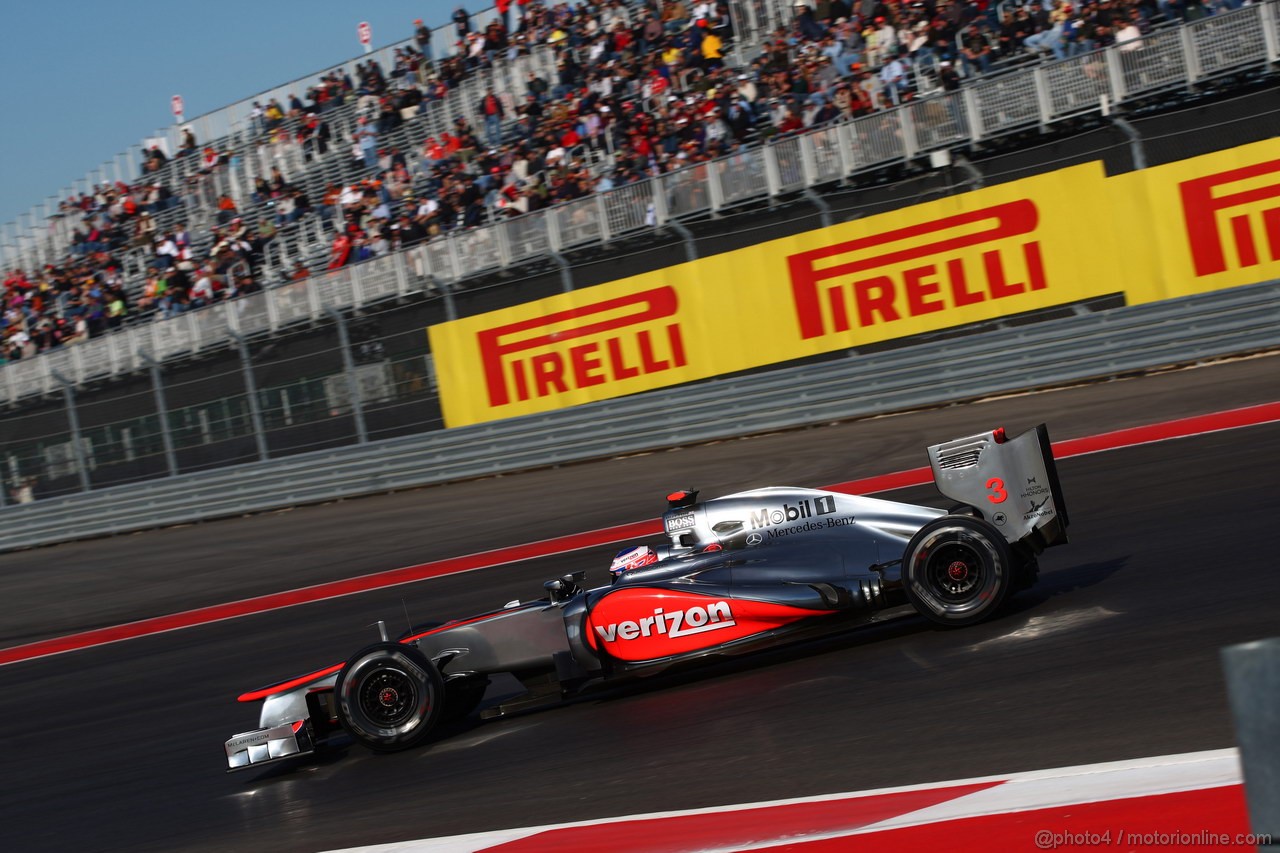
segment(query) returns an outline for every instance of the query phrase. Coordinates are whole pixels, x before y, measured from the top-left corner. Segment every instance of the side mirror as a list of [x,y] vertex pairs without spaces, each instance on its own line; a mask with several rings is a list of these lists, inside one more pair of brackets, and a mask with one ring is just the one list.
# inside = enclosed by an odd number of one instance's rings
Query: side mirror
[[565,586],[562,580],[556,579],[546,581],[543,585],[551,602],[555,603],[563,600],[568,597],[565,593]]
[[564,575],[560,578],[546,581],[543,586],[552,602],[557,603],[568,599],[582,591],[581,583],[585,578],[585,570]]

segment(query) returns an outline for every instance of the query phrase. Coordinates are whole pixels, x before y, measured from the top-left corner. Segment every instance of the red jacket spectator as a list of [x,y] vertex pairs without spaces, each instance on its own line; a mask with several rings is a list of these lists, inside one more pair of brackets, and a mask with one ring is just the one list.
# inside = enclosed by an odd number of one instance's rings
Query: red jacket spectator
[[330,261],[327,267],[328,270],[334,270],[343,267],[347,262],[351,253],[352,243],[351,238],[344,233],[340,232],[336,234],[331,249],[331,254]]

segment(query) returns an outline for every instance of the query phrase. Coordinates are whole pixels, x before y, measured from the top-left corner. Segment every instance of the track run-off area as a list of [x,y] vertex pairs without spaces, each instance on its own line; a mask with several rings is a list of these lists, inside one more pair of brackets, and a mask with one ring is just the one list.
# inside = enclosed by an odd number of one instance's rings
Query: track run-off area
[[[1234,743],[1218,659],[1221,646],[1275,635],[1274,605],[1280,584],[1262,545],[1280,508],[1280,375],[1275,358],[1255,358],[1170,373],[254,516],[0,555],[8,595],[0,630],[0,701],[10,722],[0,832],[4,849],[325,849],[912,785],[1231,747]],[[581,568],[601,584],[620,541],[655,534],[665,492],[689,485],[709,496],[761,485],[831,486],[943,506],[923,466],[925,445],[1001,426],[1017,433],[1041,421],[1049,423],[1072,521],[1071,544],[1044,555],[1040,582],[993,622],[954,632],[914,618],[591,696],[563,707],[487,723],[467,721],[421,749],[386,757],[343,747],[317,761],[225,775],[221,742],[256,724],[256,707],[234,702],[239,692],[339,661],[377,637],[373,625],[455,618],[541,592],[541,580]],[[494,682],[489,698],[514,692],[514,684]]]

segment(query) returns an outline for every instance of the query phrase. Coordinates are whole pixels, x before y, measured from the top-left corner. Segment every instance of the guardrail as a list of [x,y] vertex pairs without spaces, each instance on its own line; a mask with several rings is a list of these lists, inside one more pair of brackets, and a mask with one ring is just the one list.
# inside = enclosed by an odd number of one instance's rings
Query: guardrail
[[1006,134],[1067,119],[1168,90],[1190,87],[1223,74],[1270,67],[1280,61],[1280,0],[1270,1],[1151,35],[1142,41],[1042,65],[1027,71],[977,79],[961,91],[934,95],[898,108],[827,127],[502,222],[444,235],[421,247],[172,318],[142,325],[0,369],[0,402],[56,391],[61,379],[73,384],[137,369],[139,349],[162,361],[227,344],[232,336],[276,332],[295,323],[322,318],[329,309],[345,309],[522,264],[546,256],[639,234],[687,217],[718,214],[737,205],[796,192],[913,159],[935,150],[980,142]]
[[1116,309],[910,346],[897,350],[657,391],[543,414],[150,481],[0,509],[0,551],[412,487],[832,421],[1119,375],[1163,366],[1280,347],[1280,281],[1168,301]]

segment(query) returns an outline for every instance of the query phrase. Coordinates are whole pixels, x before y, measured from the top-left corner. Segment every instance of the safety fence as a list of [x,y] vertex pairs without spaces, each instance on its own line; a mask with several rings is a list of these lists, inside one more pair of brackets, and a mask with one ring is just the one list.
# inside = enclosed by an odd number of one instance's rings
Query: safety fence
[[647,232],[683,218],[720,213],[743,204],[827,184],[954,145],[972,143],[1031,126],[1042,125],[1172,88],[1186,88],[1221,74],[1268,67],[1277,61],[1280,38],[1280,0],[1274,0],[1157,34],[1134,49],[1116,48],[1041,66],[1029,72],[979,80],[967,88],[769,144],[495,224],[451,232],[414,249],[105,336],[0,369],[0,400],[12,401],[57,390],[61,386],[136,370],[142,353],[161,361],[227,345],[236,337],[270,333],[326,316],[332,310],[364,306],[385,298],[419,292],[556,254]]
[[[156,130],[153,135],[111,159],[41,205],[36,206],[13,222],[0,226],[0,252],[10,263],[17,255],[30,253],[45,236],[50,227],[56,227],[57,201],[73,193],[90,192],[96,184],[118,181],[131,182],[137,178],[144,151],[152,145],[159,145],[170,154],[178,150],[183,128],[191,127],[200,140],[226,140],[234,144],[242,142],[252,133],[252,116],[256,104],[266,104],[273,98],[285,105],[292,95],[302,93],[320,77],[333,73],[341,75],[358,62],[376,61],[383,69],[394,69],[397,51],[407,47],[417,47],[414,38],[406,38],[289,82],[274,87],[216,110]],[[453,55],[457,38],[455,26],[451,23],[432,30],[428,55],[437,59]],[[491,7],[470,15],[471,30],[481,30],[498,17],[498,9]]]
[[10,364],[0,372],[0,400],[9,401],[57,392],[65,387],[142,369],[148,359],[162,361],[224,348],[239,339],[287,329],[292,326],[330,317],[332,310],[366,306],[389,297],[401,296],[430,287],[430,279],[416,273],[408,261],[417,259],[402,253],[231,300],[162,320],[125,329]]
[[[314,137],[299,141],[294,134],[303,119],[289,119],[280,127],[288,133],[272,133],[255,121],[211,143],[227,155],[216,169],[211,170],[197,155],[171,158],[161,168],[141,176],[145,181],[172,189],[171,200],[154,210],[152,221],[158,234],[175,228],[181,223],[200,229],[212,227],[224,195],[251,220],[256,219],[254,189],[257,180],[270,180],[276,172],[314,198],[320,198],[328,185],[346,185],[368,175],[370,169],[348,155],[362,126],[360,120],[375,120],[377,99],[366,95],[327,107],[321,113],[326,129],[325,155]],[[536,45],[519,55],[493,64],[455,83],[445,98],[424,101],[401,112],[409,121],[398,130],[381,138],[380,147],[403,146],[405,151],[416,149],[429,136],[439,137],[462,119],[479,128],[483,123],[477,106],[490,86],[499,91],[508,113],[513,113],[528,89],[529,73],[546,80],[555,74],[556,53],[550,45]],[[71,249],[80,218],[63,214],[55,199],[46,204],[43,217],[33,214],[26,228],[14,224],[12,238],[5,238],[0,226],[0,256],[7,264],[27,267],[59,262]],[[154,258],[150,242],[125,250],[123,261],[126,271],[135,277]],[[92,181],[83,188],[92,191]]]
[[[1226,76],[1270,72],[1280,59],[1280,0],[1268,1],[1155,32],[1141,39],[1058,61],[975,79],[956,92],[935,91],[917,101],[737,155],[741,163],[704,164],[649,182],[649,198],[641,205],[631,193],[604,194],[599,229],[578,218],[547,240],[553,251],[595,240],[604,241],[675,218],[715,212],[742,202],[794,191],[917,158],[940,149],[977,144],[1030,129],[1046,128],[1081,115],[1103,113],[1152,97],[1196,89]],[[507,89],[510,96],[521,96],[527,70],[546,76],[553,71],[554,51],[544,45],[508,62],[498,62],[488,75],[472,75],[428,114],[427,129],[436,134],[458,117],[475,122],[475,105],[489,84]],[[34,256],[44,263],[50,229],[68,228],[56,219],[56,205],[46,204],[43,215],[37,210],[0,233],[0,250],[9,258]],[[302,170],[303,150],[286,144],[243,157],[239,176],[228,174],[221,189],[242,198],[253,178],[283,164],[286,172]],[[756,1],[731,5],[745,45],[789,21],[783,3]],[[210,119],[204,138],[215,138],[224,132],[243,132],[251,101],[283,94],[296,87],[293,83],[211,114],[228,118]],[[354,125],[354,109],[336,118],[335,146],[349,138]],[[546,220],[573,214],[541,212],[541,225],[521,224],[519,230],[556,227]],[[495,234],[469,241],[483,248],[511,242]],[[407,40],[374,53],[386,63]],[[502,264],[517,263],[525,257],[519,251],[498,257]],[[454,271],[475,269],[464,251]],[[490,10],[472,17],[479,27],[497,13]],[[492,232],[509,228],[510,222],[487,226]],[[585,203],[575,205],[580,217],[587,215]],[[450,39],[447,26],[439,38]]]
[[0,509],[0,551],[430,484],[941,404],[1020,390],[1051,387],[1167,366],[1280,347],[1280,281],[1231,290],[1005,328],[868,355],[673,388],[543,414],[142,482]]
[[[951,147],[973,144],[1171,91],[1192,88],[1224,75],[1268,70],[1280,60],[1280,0],[1270,1],[1154,34],[1146,39],[1030,69],[977,80],[959,91],[937,94],[904,106],[804,133],[534,213],[467,230],[455,230],[405,254],[393,256],[104,337],[0,370],[0,400],[13,401],[70,384],[136,369],[139,350],[161,360],[227,344],[233,336],[275,332],[291,324],[321,317],[331,309],[344,309],[533,261],[558,253],[644,233],[685,218],[719,214],[734,207],[835,182]],[[479,96],[455,101],[468,105]]]

